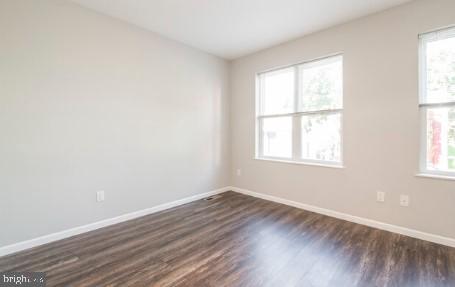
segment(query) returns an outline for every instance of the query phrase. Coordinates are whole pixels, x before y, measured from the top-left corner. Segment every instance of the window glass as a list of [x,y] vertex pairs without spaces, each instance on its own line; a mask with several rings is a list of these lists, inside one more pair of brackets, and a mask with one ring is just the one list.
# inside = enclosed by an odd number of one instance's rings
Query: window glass
[[301,138],[302,136],[301,144],[302,158],[305,159],[332,161],[340,161],[341,144],[340,133],[340,128],[341,118],[340,114],[325,114],[321,115],[312,115],[302,116],[301,121]]
[[295,76],[294,72],[294,68],[288,68],[282,70],[266,73],[261,76],[262,108],[261,115],[269,115],[289,113],[294,112],[294,80]]
[[451,108],[431,108],[427,109],[427,132],[426,136],[427,142],[427,156],[426,160],[427,168],[431,170],[448,171],[455,171],[455,107]]
[[452,38],[428,42],[426,46],[426,98],[424,102],[431,103],[455,101],[455,37]]
[[301,66],[299,75],[300,77],[300,111],[309,111],[333,109],[341,108],[342,104],[342,62],[340,58],[334,58],[318,63],[314,63]]
[[263,155],[269,157],[290,158],[292,155],[292,117],[278,117],[276,118],[264,118],[262,121],[262,133]]

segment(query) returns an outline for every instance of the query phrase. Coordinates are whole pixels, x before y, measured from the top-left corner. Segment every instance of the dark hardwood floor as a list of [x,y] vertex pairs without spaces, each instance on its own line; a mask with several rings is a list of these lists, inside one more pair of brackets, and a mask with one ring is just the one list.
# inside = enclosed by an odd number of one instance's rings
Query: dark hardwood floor
[[168,210],[59,241],[5,257],[0,258],[0,271],[43,271],[47,273],[48,286],[218,286],[302,286],[307,287],[338,286],[396,286],[400,287],[437,286],[455,286],[455,249],[383,231],[228,191],[209,201],[201,200]]

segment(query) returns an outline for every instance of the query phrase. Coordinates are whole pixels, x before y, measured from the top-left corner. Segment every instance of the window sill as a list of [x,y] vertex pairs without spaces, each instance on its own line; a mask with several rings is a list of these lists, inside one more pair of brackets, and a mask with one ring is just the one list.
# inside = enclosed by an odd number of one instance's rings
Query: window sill
[[334,164],[328,163],[323,163],[309,162],[301,161],[303,162],[288,160],[281,159],[265,158],[260,158],[256,157],[255,160],[263,161],[274,162],[289,164],[301,165],[312,166],[328,168],[342,169],[346,168],[340,163],[332,163]]
[[445,180],[455,181],[455,174],[454,176],[442,175],[435,174],[423,173],[419,173],[414,176],[424,178],[436,179]]

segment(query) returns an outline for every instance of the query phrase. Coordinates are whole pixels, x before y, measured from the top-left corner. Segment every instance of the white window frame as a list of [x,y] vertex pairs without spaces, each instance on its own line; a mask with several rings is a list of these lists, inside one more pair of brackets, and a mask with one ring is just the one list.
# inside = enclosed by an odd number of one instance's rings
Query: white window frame
[[[344,72],[344,67],[342,70],[342,85],[341,108],[335,109],[329,109],[304,112],[298,111],[300,103],[299,90],[299,68],[304,65],[318,64],[324,60],[337,59],[341,60],[343,66],[343,53],[338,53],[327,56],[276,68],[260,72],[256,74],[256,104],[255,125],[256,129],[255,136],[255,159],[308,165],[313,165],[326,167],[343,168],[343,119],[344,97],[344,84],[343,80]],[[317,114],[340,114],[340,161],[332,161],[308,159],[302,158],[301,153],[301,117],[304,115],[314,115]],[[294,84],[294,111],[290,113],[271,115],[260,115],[262,102],[261,95],[261,83],[260,79],[261,75],[272,72],[289,68],[293,68],[295,77]],[[269,118],[277,118],[280,117],[292,117],[292,158],[287,158],[279,157],[265,156],[263,152],[262,137],[261,133],[262,129],[262,119]]]
[[419,175],[430,175],[455,178],[455,172],[432,170],[427,168],[427,111],[429,108],[448,107],[455,107],[455,101],[432,103],[428,103],[426,100],[426,91],[427,93],[426,85],[427,81],[426,66],[426,47],[427,43],[434,41],[447,39],[450,38],[455,37],[455,27],[452,26],[425,33],[419,35],[419,109],[421,130],[420,137],[420,152],[419,167],[420,171]]

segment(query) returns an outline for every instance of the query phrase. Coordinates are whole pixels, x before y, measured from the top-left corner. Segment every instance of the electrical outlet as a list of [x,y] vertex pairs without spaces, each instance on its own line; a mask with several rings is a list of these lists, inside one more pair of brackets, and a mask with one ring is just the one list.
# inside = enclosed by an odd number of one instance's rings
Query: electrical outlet
[[237,169],[236,174],[238,175],[236,176],[241,176],[242,172],[242,170],[241,169]]
[[410,199],[408,195],[400,195],[400,205],[404,207],[408,207],[409,205]]
[[377,191],[377,202],[385,202],[385,192],[379,191]]
[[97,202],[101,202],[105,200],[105,196],[104,191],[98,191],[97,190],[96,195]]

